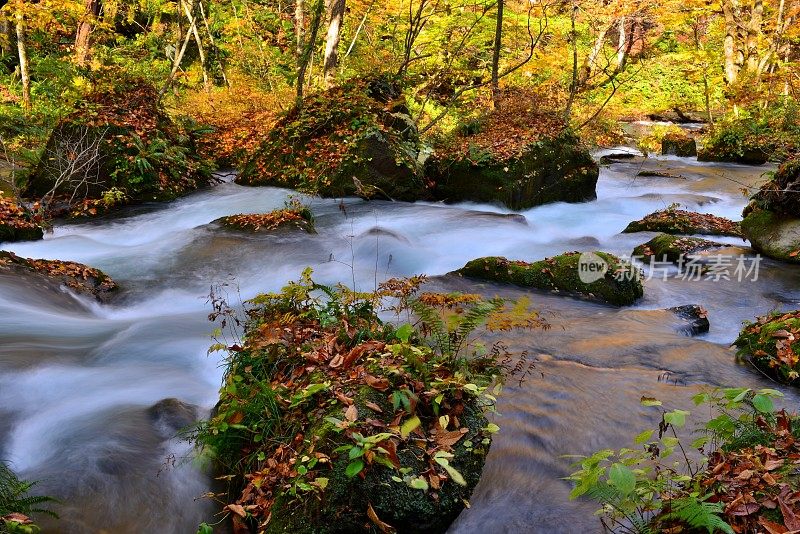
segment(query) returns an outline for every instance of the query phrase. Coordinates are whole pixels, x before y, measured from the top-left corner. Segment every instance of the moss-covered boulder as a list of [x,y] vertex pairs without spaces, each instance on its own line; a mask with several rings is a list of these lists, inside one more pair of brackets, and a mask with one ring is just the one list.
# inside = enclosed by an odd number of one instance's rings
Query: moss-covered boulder
[[229,230],[252,233],[284,231],[299,229],[308,233],[316,233],[312,211],[306,207],[295,208],[291,207],[262,214],[240,214],[223,217],[213,222]]
[[466,277],[539,289],[557,291],[572,295],[579,295],[618,306],[630,305],[643,296],[643,287],[639,271],[614,255],[602,252],[588,253],[571,252],[535,262],[514,261],[501,257],[486,257],[470,261],[455,273]]
[[662,138],[661,148],[663,155],[673,155],[681,157],[693,157],[697,155],[697,150],[696,141],[692,138],[683,134],[668,134]]
[[66,261],[22,258],[11,252],[0,251],[0,272],[33,274],[55,282],[76,292],[90,295],[102,301],[107,301],[118,289],[117,284],[107,275],[99,270],[79,263]]
[[667,209],[650,214],[640,220],[632,222],[624,229],[622,233],[651,232],[661,232],[669,234],[681,234],[690,235],[694,234],[724,236],[742,237],[740,224],[725,218],[677,209]]
[[518,210],[554,202],[584,202],[596,199],[596,185],[599,174],[599,167],[589,153],[581,146],[577,137],[567,134],[556,137],[547,137],[530,143],[511,154],[496,154],[491,150],[472,144],[456,155],[441,155],[432,157],[428,162],[429,176],[436,185],[434,193],[437,199],[450,202],[471,201],[501,203],[512,209]]
[[750,203],[743,213],[744,219],[741,224],[743,233],[750,241],[753,248],[771,258],[793,263],[800,263],[800,158],[795,158],[787,161],[777,170],[772,179],[764,185],[753,197]]
[[306,98],[302,106],[294,108],[274,126],[267,139],[246,164],[235,180],[242,185],[287,187],[326,197],[353,196],[388,198],[412,201],[427,197],[421,166],[418,161],[420,150],[419,136],[398,87],[385,79],[363,82],[353,82]]
[[6,197],[0,191],[0,243],[4,242],[27,241],[39,240],[43,238],[43,230],[34,220],[32,214],[22,207],[16,202],[10,198]]
[[800,326],[800,310],[791,312],[778,312],[757,318],[755,322],[746,323],[740,334],[734,343],[739,349],[739,355],[747,358],[758,368],[781,381],[796,385],[800,384]]
[[29,178],[25,193],[27,197],[42,198],[50,205],[81,214],[91,215],[127,203],[158,200],[170,200],[209,183],[211,179],[209,163],[198,155],[195,144],[197,128],[174,121],[159,104],[159,93],[148,81],[134,80],[117,80],[113,87],[95,91],[80,102],[76,111],[60,121],[51,134],[39,164]]
[[679,236],[668,234],[659,234],[647,243],[637,246],[633,252],[633,256],[647,260],[654,258],[658,261],[666,261],[677,262],[683,259],[687,256],[701,251],[724,247],[726,245],[695,237]]
[[787,262],[800,264],[800,218],[796,218],[761,209],[753,209],[742,222],[742,229],[745,235],[750,241],[753,248],[771,258]]

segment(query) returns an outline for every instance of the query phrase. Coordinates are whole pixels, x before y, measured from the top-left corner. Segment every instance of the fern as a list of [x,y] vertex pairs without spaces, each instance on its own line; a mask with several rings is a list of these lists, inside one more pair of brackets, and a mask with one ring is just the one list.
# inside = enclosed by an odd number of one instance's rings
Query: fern
[[27,495],[30,489],[36,484],[20,480],[6,465],[0,462],[0,517],[13,513],[17,513],[25,515],[30,515],[34,513],[43,513],[54,517],[58,517],[52,511],[40,508],[39,505],[44,503],[55,502],[52,498],[44,496],[31,496]]
[[425,304],[417,299],[411,299],[410,306],[413,312],[430,332],[429,337],[433,340],[434,348],[437,349],[442,356],[448,356],[452,355],[453,349],[449,333],[444,322],[435,309]]
[[676,520],[685,523],[691,527],[701,529],[705,529],[711,534],[717,531],[721,531],[727,534],[734,534],[734,530],[720,516],[723,512],[723,507],[721,503],[717,503],[703,502],[693,497],[684,497],[671,502],[671,512],[661,518],[666,521],[671,520]]

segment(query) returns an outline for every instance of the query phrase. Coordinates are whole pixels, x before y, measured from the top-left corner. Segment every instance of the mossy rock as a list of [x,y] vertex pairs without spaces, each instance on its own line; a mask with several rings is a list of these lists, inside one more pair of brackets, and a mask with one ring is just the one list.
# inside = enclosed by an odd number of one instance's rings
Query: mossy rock
[[[81,101],[76,111],[59,122],[51,134],[40,162],[28,180],[25,192],[27,197],[41,198],[55,188],[57,197],[83,199],[105,201],[97,206],[101,208],[112,203],[111,198],[103,196],[110,191],[117,197],[113,200],[118,204],[158,200],[170,200],[210,183],[212,179],[210,163],[199,156],[195,144],[195,129],[177,124],[159,104],[158,92],[149,82],[137,79],[119,81],[113,88],[96,91]],[[87,169],[78,177],[63,178],[59,174],[59,170],[76,153],[87,154],[79,163]]]
[[659,261],[663,260],[666,261],[677,262],[689,255],[698,252],[711,249],[723,247],[727,245],[695,237],[679,236],[668,234],[660,234],[648,242],[636,247],[633,252],[633,256],[648,259],[652,257]]
[[762,186],[752,199],[756,207],[790,217],[800,218],[800,157],[796,157],[783,163],[774,174],[772,179]]
[[800,310],[791,312],[779,312],[760,317],[754,322],[745,324],[734,344],[739,348],[739,355],[746,357],[758,368],[769,375],[783,382],[795,385],[800,384],[800,330]]
[[[539,289],[563,292],[567,294],[581,295],[617,306],[633,305],[635,301],[643,296],[643,288],[640,273],[629,264],[611,254],[602,252],[588,253],[571,252],[531,263],[520,261],[512,261],[502,257],[488,257],[472,260],[456,272],[466,277]],[[591,271],[587,271],[585,266],[591,263],[599,267]]]
[[697,148],[696,141],[689,136],[677,134],[667,134],[662,140],[662,155],[674,155],[680,157],[693,157],[697,155]]
[[0,251],[0,272],[19,273],[30,273],[44,277],[79,293],[89,294],[101,301],[106,301],[118,290],[118,286],[108,275],[97,269],[79,263],[66,261],[22,258],[11,252]]
[[217,219],[213,222],[229,230],[250,233],[273,232],[286,232],[298,229],[311,234],[316,234],[313,215],[307,207],[302,209],[281,209],[262,214],[241,214],[228,216]]
[[717,216],[675,209],[667,209],[650,214],[638,221],[631,222],[623,231],[623,233],[650,232],[660,232],[670,234],[679,234],[690,235],[694,234],[724,236],[742,237],[741,229],[739,223]]
[[771,258],[791,263],[800,264],[800,218],[792,217],[757,208],[749,212],[741,224],[744,235],[749,239],[753,248]]
[[[443,484],[439,490],[424,490],[411,488],[408,484],[396,480],[399,471],[375,464],[362,477],[348,477],[345,472],[349,461],[345,455],[334,460],[323,499],[294,500],[286,494],[278,498],[272,508],[272,518],[266,529],[266,534],[350,534],[360,532],[378,532],[377,526],[368,517],[368,507],[371,506],[379,520],[392,526],[399,532],[412,532],[424,534],[444,533],[463,509],[479,480],[490,444],[490,434],[482,430],[489,424],[476,402],[469,402],[459,419],[463,428],[469,430],[453,449],[450,465],[464,476],[465,487],[451,482]],[[328,452],[343,444],[353,444],[343,436],[331,431],[332,425],[323,421],[312,426],[307,435],[315,436],[324,445],[320,450]],[[430,467],[421,460],[425,455],[424,450],[411,444],[406,449],[398,449],[397,454],[401,464],[413,473],[423,473]],[[364,388],[354,401],[359,413],[374,413],[367,407],[366,402],[378,405],[386,415],[393,411],[385,396],[369,388]],[[378,420],[385,418],[382,414],[374,414]],[[475,445],[468,449],[464,444],[470,442]],[[481,443],[485,438],[489,443]]]
[[428,197],[421,167],[417,160],[421,146],[418,134],[398,87],[384,78],[363,82],[353,82],[306,98],[302,106],[294,108],[274,126],[267,139],[245,165],[235,181],[241,185],[286,187],[326,197],[354,196],[387,198],[412,201]]
[[553,202],[569,202],[574,203],[590,201],[596,199],[596,185],[599,175],[599,166],[586,149],[581,146],[577,137],[569,134],[564,134],[558,137],[545,138],[528,144],[519,151],[509,156],[498,156],[487,150],[469,146],[466,153],[432,157],[428,161],[428,177],[437,184],[433,193],[437,199],[449,202],[470,201],[500,203],[515,211]]

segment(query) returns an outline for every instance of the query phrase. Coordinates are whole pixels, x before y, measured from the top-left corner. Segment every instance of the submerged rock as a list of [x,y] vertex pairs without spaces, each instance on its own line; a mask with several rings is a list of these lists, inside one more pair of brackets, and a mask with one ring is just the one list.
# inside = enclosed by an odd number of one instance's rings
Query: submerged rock
[[172,438],[180,431],[188,428],[198,420],[198,411],[196,406],[186,403],[175,398],[167,398],[158,402],[147,409],[147,414],[157,432],[166,439]]
[[707,312],[702,306],[696,305],[685,305],[667,309],[672,312],[686,323],[679,331],[689,336],[693,336],[709,332],[710,324],[707,316]]
[[659,261],[663,260],[666,261],[678,262],[687,256],[697,252],[718,248],[726,247],[727,245],[694,237],[682,236],[678,236],[667,234],[659,234],[647,243],[637,246],[633,252],[633,256],[648,259],[652,257]]
[[20,206],[13,200],[5,196],[0,191],[0,243],[4,242],[27,241],[39,240],[43,238],[43,231],[41,227],[35,223],[31,214]]
[[680,134],[667,134],[662,140],[662,155],[673,155],[681,157],[693,157],[697,155],[697,150],[696,141],[692,138],[686,135]]
[[576,294],[618,306],[630,305],[643,296],[643,287],[639,271],[615,256],[604,252],[586,253],[573,252],[531,263],[520,261],[514,261],[501,257],[485,257],[470,261],[455,273],[466,277],[545,290],[562,291],[568,294]]
[[790,312],[778,312],[757,318],[755,322],[745,324],[734,344],[739,348],[739,356],[748,358],[750,362],[763,372],[783,382],[795,385],[800,384],[800,310]]
[[667,209],[650,214],[638,221],[631,222],[623,231],[623,233],[631,233],[647,231],[660,232],[671,234],[694,234],[742,237],[741,229],[739,223],[717,216],[676,209]]
[[101,271],[79,263],[66,261],[22,258],[11,252],[0,251],[0,271],[12,273],[19,272],[32,273],[57,282],[63,286],[80,293],[89,294],[102,301],[110,299],[118,287],[112,279]]
[[792,263],[800,263],[800,158],[788,161],[781,166],[770,181],[761,188],[744,212],[745,217],[741,224],[743,233],[750,241],[753,248],[771,258]]

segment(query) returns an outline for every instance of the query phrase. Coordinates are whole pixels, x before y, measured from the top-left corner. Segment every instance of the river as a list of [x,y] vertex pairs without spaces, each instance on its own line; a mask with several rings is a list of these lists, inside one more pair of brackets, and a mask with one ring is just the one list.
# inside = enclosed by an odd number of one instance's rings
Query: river
[[[293,192],[274,188],[244,188],[229,181],[165,205],[142,207],[112,219],[59,225],[40,242],[7,244],[5,248],[25,257],[73,260],[103,269],[124,288],[109,306],[35,286],[23,279],[0,276],[0,456],[25,478],[38,480],[37,491],[60,498],[60,521],[44,523],[46,533],[192,533],[215,509],[213,502],[202,498],[211,482],[192,458],[190,445],[172,437],[172,421],[149,408],[162,399],[177,398],[207,413],[214,404],[222,373],[219,354],[207,355],[211,329],[207,299],[211,284],[227,281],[232,299],[277,289],[311,265],[318,281],[354,283],[363,290],[388,277],[417,274],[442,275],[479,256],[502,255],[515,259],[534,260],[572,250],[602,250],[626,256],[652,234],[619,234],[630,221],[678,202],[687,209],[738,219],[748,199],[739,189],[761,183],[767,168],[704,163],[672,156],[618,162],[602,168],[595,201],[582,204],[552,204],[521,212],[525,219],[502,216],[509,211],[490,205],[311,200],[318,235],[234,235],[207,224],[226,214],[268,211],[282,206]],[[641,395],[655,396],[675,407],[688,407],[691,395],[701,386],[773,386],[749,367],[737,363],[730,345],[743,321],[772,310],[800,308],[800,270],[764,259],[757,280],[647,280],[644,299],[632,308],[618,309],[561,296],[533,293],[533,302],[554,326],[550,331],[513,335],[512,347],[528,351],[537,361],[536,373],[521,384],[509,383],[499,401],[498,432],[470,505],[451,528],[451,532],[601,532],[593,503],[568,501],[569,455],[631,444],[632,437],[657,423],[655,411],[639,406]],[[693,339],[681,333],[679,320],[663,308],[696,303],[708,308],[712,331]],[[519,297],[524,291],[439,276],[430,286]],[[682,178],[637,178],[641,169],[666,171]],[[754,254],[741,239],[724,239],[736,254]],[[787,390],[787,402],[795,403],[798,397]]]

